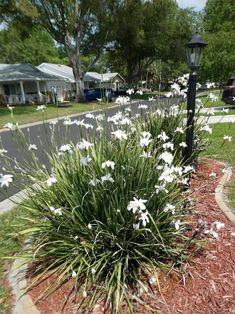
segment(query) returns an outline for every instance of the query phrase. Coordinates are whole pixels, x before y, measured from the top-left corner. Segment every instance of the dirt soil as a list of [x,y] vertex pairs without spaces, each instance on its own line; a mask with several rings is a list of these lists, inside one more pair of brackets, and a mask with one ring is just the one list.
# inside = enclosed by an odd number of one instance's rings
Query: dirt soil
[[[156,282],[150,286],[148,278],[145,285],[148,286],[148,293],[145,293],[142,297],[143,304],[136,302],[135,307],[136,313],[141,314],[147,313],[176,314],[235,314],[235,227],[224,215],[218,206],[215,200],[215,190],[223,174],[224,165],[220,162],[212,160],[203,160],[199,165],[196,175],[193,175],[191,188],[195,206],[195,210],[188,220],[191,225],[199,227],[200,238],[203,242],[203,246],[197,253],[192,260],[184,265],[184,274],[173,272],[167,275],[158,270],[159,286]],[[38,308],[42,314],[57,314],[61,313],[68,314],[77,313],[82,314],[89,313],[85,304],[76,312],[73,300],[73,296],[69,294],[73,283],[69,282],[46,299],[40,300],[36,303]],[[33,288],[29,293],[35,302],[40,294],[55,278],[52,277]],[[91,314],[111,313],[103,310],[103,304],[99,303],[95,307]],[[69,300],[63,311],[61,310],[66,300]],[[145,306],[146,304],[150,305],[154,311],[152,311]],[[129,312],[124,309],[124,314]]]

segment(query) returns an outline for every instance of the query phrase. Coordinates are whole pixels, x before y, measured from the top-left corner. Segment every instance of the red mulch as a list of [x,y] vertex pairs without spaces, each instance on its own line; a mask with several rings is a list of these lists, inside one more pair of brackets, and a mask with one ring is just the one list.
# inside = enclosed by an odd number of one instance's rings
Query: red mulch
[[[160,287],[154,284],[150,293],[146,293],[143,297],[144,301],[157,311],[159,309],[161,314],[235,314],[235,227],[223,214],[215,201],[214,192],[222,175],[223,164],[213,160],[203,160],[200,164],[196,175],[193,176],[191,189],[195,203],[195,210],[189,220],[192,225],[196,225],[199,220],[205,226],[204,230],[208,230],[212,227],[219,234],[217,239],[211,235],[202,233],[200,239],[204,240],[205,247],[193,258],[193,260],[185,265],[185,276],[173,272],[168,276],[159,271],[158,272]],[[89,313],[86,309],[85,304],[78,312],[74,311],[75,305],[72,301],[72,295],[69,299],[64,311],[60,311],[67,298],[72,285],[71,281],[58,290],[45,300],[41,300],[37,302],[37,306],[42,314],[56,314]],[[54,278],[49,279],[33,288],[29,293],[35,302],[39,295],[48,285]],[[140,314],[149,313],[153,313],[142,305],[136,303],[136,312]],[[103,305],[98,303],[92,313],[97,314],[101,314]],[[224,227],[219,230],[216,229],[215,220],[224,223]],[[216,173],[216,176],[209,176],[212,172]]]

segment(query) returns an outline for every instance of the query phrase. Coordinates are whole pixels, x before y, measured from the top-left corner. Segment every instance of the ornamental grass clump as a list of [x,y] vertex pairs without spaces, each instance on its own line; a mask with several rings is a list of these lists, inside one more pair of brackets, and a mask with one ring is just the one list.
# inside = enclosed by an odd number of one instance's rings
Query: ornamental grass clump
[[[24,166],[20,168],[33,184],[28,190],[30,201],[26,206],[27,218],[33,226],[22,233],[28,235],[30,242],[24,253],[27,257],[32,256],[37,281],[51,274],[56,274],[57,278],[45,292],[45,296],[67,281],[72,280],[75,293],[82,292],[83,301],[87,302],[88,308],[92,308],[98,299],[103,301],[105,306],[110,308],[113,313],[121,313],[122,302],[126,302],[131,312],[134,312],[133,300],[140,300],[142,292],[147,289],[142,275],[147,271],[152,271],[157,267],[169,269],[174,261],[184,259],[184,245],[187,240],[185,233],[187,208],[186,209],[187,196],[182,188],[187,185],[192,167],[183,164],[182,156],[185,146],[184,139],[185,127],[182,113],[175,106],[166,111],[157,110],[145,115],[144,119],[132,117],[129,110],[120,111],[106,121],[104,116],[89,114],[86,119],[94,119],[99,136],[94,136],[90,131],[84,139],[84,128],[88,130],[94,128],[87,122],[66,120],[65,126],[77,128],[78,139],[75,143],[63,138],[64,142],[59,145],[52,145],[51,151],[48,155],[49,167],[42,167],[35,155],[36,147],[31,145],[29,151],[34,157],[34,168]],[[197,128],[197,139],[194,150],[196,157],[201,148],[200,136],[203,131]],[[50,128],[55,131],[55,122]]]

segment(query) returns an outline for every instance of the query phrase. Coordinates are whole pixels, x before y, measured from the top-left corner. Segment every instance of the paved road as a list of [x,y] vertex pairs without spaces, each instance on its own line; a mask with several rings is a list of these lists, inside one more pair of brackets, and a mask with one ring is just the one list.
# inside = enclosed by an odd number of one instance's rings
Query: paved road
[[[40,147],[43,147],[43,150],[36,150],[37,156],[42,164],[48,165],[47,158],[45,152],[49,152],[52,145],[50,134],[50,129],[48,124],[40,124],[36,123],[38,124],[27,127],[21,127],[23,134],[30,137],[30,143],[35,144]],[[22,141],[22,139],[20,136],[16,137],[11,135],[13,134],[10,131],[0,132],[0,140],[4,148],[8,151],[7,155],[13,159],[15,158],[20,165],[29,158],[29,154],[27,154],[27,149]],[[147,104],[150,111],[154,106],[167,108],[173,104],[175,104],[180,100],[176,99],[166,99],[162,98],[156,105],[155,101],[154,103],[146,101],[135,101],[131,104],[126,105],[122,107],[131,107],[132,115],[142,112],[142,114],[145,110],[138,109],[139,104]],[[19,177],[14,183],[14,186],[10,185],[8,189],[4,191],[0,188],[0,202],[8,198],[18,192],[24,187]],[[56,140],[57,146],[64,144],[63,139],[63,135],[66,127],[63,124],[63,120],[60,120],[56,127]],[[72,142],[77,143],[79,138],[78,139],[77,126],[71,126],[70,137]],[[70,120],[77,119],[81,120],[86,119],[87,123],[94,124],[94,120],[85,118],[85,114],[80,114],[74,117]],[[116,107],[107,109],[107,117],[112,116],[120,110],[120,107]],[[4,161],[0,159],[0,169],[6,165]],[[101,113],[103,111],[99,111],[95,114]],[[85,128],[82,132],[86,132]]]

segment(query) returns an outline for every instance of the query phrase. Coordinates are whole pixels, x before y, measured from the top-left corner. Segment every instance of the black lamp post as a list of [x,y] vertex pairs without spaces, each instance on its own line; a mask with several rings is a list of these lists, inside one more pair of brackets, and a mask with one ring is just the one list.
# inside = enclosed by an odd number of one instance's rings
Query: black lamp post
[[189,43],[186,44],[186,52],[187,62],[191,72],[189,76],[188,86],[187,101],[187,118],[186,141],[187,146],[185,150],[184,160],[187,162],[189,161],[192,154],[193,148],[194,126],[195,103],[196,93],[197,70],[199,67],[202,55],[203,48],[207,45],[199,34],[195,34],[192,38]]

